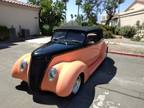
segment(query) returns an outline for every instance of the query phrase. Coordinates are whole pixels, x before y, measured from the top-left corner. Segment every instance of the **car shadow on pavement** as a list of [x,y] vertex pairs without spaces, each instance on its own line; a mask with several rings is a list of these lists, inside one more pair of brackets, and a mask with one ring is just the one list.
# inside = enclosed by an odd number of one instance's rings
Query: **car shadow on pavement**
[[[40,104],[53,105],[57,105],[58,108],[89,108],[91,105],[94,99],[96,93],[95,92],[95,88],[97,85],[104,84],[108,84],[113,78],[116,74],[117,69],[114,65],[115,62],[111,59],[112,58],[107,57],[102,64],[96,71],[82,87],[80,90],[80,92],[75,96],[71,96],[63,98],[59,97],[52,93],[47,92],[43,92],[35,93],[33,95],[33,101]],[[31,92],[26,91],[29,93]]]

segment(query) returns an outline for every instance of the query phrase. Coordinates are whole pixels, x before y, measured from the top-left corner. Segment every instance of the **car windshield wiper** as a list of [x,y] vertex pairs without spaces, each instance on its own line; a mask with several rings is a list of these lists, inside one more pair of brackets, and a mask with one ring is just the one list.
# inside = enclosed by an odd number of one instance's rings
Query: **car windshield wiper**
[[82,44],[82,42],[77,40],[67,40],[65,41],[72,42]]
[[65,37],[66,36],[59,36],[61,37],[53,38],[54,41],[56,41]]
[[56,43],[63,44],[67,44],[67,40],[66,42],[65,39],[60,39],[56,40],[52,40]]
[[73,40],[61,39],[57,39],[59,40],[54,40],[54,42],[67,45],[68,44],[82,44],[82,42],[77,40]]

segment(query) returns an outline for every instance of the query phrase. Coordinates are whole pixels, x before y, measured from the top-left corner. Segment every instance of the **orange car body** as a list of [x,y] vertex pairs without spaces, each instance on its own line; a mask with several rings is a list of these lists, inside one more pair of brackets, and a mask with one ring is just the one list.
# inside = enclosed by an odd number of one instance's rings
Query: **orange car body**
[[[102,37],[97,42],[87,45],[83,45],[83,47],[79,47],[79,48],[64,52],[52,55],[50,61],[46,66],[42,75],[37,72],[32,72],[31,68],[33,64],[32,61],[35,58],[32,58],[32,53],[27,54],[23,56],[19,59],[17,60],[12,69],[12,76],[16,78],[20,79],[27,82],[30,86],[30,87],[34,85],[31,85],[36,83],[32,80],[34,80],[35,76],[42,76],[41,80],[40,81],[38,77],[39,83],[38,89],[42,91],[50,91],[56,93],[57,95],[62,97],[69,96],[71,93],[76,80],[80,74],[81,75],[83,76],[83,82],[85,83],[92,74],[98,67],[102,63],[106,56],[107,50],[107,46]],[[53,67],[57,72],[55,76],[52,81],[50,80],[49,79],[49,73]],[[23,70],[20,70],[20,67],[23,60],[26,62],[25,67]],[[90,31],[86,33],[93,33],[93,28],[92,30],[91,29],[89,30],[84,30],[86,31]],[[67,29],[66,30],[66,31],[69,30],[68,31],[72,29]],[[32,90],[35,90],[34,86]],[[40,75],[35,75],[38,73]],[[32,75],[33,79],[29,77],[31,77]],[[65,29],[60,29],[61,30],[65,30]],[[37,68],[37,66],[35,65],[36,67],[34,68]],[[71,31],[74,32],[76,31]]]

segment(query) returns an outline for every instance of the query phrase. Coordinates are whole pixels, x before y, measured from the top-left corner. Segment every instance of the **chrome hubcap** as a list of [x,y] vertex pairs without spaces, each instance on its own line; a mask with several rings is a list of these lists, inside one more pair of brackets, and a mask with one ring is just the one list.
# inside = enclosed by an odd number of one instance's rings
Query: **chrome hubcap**
[[76,81],[73,88],[72,92],[75,94],[78,92],[81,85],[81,77],[79,76]]

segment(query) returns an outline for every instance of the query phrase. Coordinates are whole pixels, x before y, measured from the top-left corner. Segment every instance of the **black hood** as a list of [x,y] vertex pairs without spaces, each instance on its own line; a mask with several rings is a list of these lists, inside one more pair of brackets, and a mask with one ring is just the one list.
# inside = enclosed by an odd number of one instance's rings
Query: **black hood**
[[52,42],[48,42],[50,43],[45,44],[39,48],[33,51],[32,55],[35,56],[52,56],[53,55],[62,53],[73,50],[80,48],[82,46],[79,44],[68,44],[62,43]]

